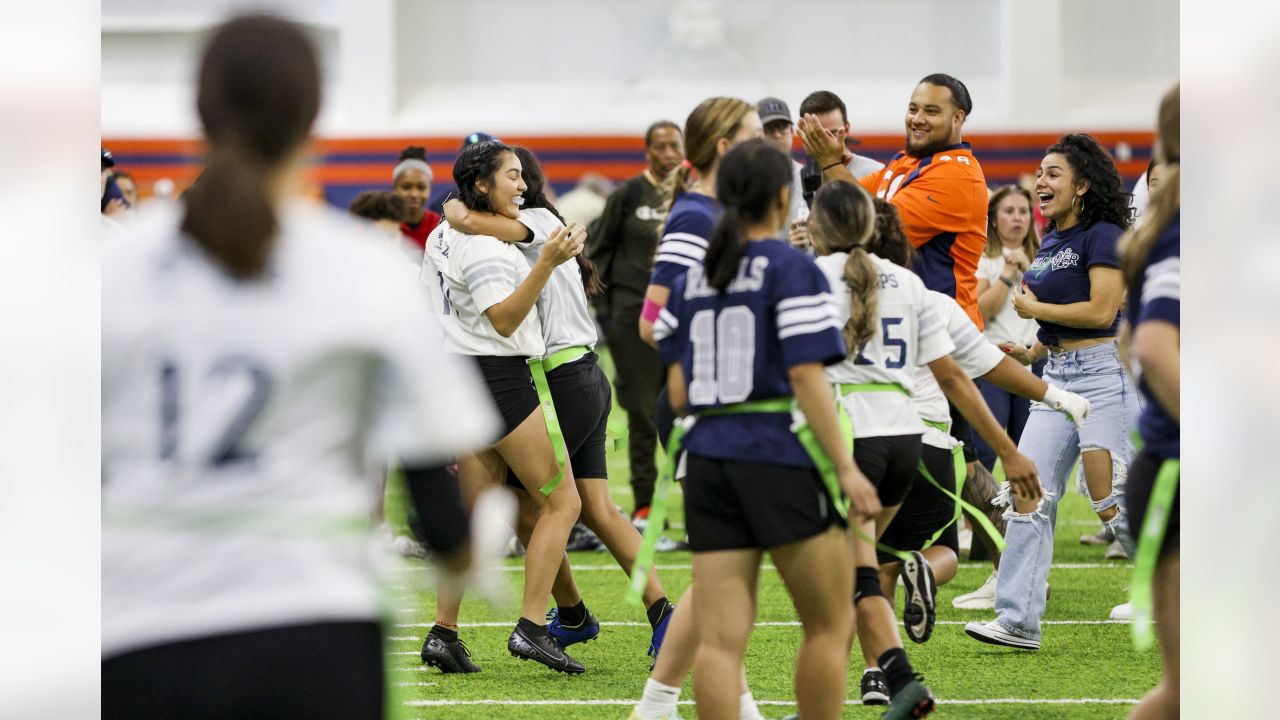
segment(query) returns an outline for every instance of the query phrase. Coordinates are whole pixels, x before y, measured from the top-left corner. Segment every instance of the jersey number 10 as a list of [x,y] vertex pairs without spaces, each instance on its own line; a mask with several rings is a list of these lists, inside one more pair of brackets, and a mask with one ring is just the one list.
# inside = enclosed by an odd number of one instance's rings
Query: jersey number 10
[[750,396],[754,384],[755,316],[746,306],[732,306],[722,310],[717,318],[716,310],[708,309],[697,311],[691,319],[689,337],[693,347],[692,378],[688,387],[689,403],[702,406],[743,402]]

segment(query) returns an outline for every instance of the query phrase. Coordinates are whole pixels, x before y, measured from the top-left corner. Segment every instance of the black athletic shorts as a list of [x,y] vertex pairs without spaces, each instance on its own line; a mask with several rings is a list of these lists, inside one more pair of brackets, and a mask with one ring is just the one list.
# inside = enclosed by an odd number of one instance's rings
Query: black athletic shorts
[[101,668],[101,707],[104,720],[145,718],[149,720],[295,719],[336,720],[381,720],[383,716],[384,661],[381,628],[372,621],[319,623],[205,637],[144,648],[103,660]]
[[525,421],[532,412],[538,409],[540,405],[526,357],[520,356],[505,357],[493,356],[476,356],[476,360],[492,399],[502,418],[504,427],[502,437],[506,437]]
[[[1146,518],[1151,497],[1157,476],[1164,460],[1144,450],[1139,453],[1129,469],[1126,482],[1124,499],[1130,531],[1136,541],[1140,537],[1142,526]],[[1180,485],[1174,495],[1160,554],[1164,555],[1178,551],[1180,547]]]
[[[612,405],[612,390],[608,378],[598,364],[598,355],[590,352],[578,360],[559,366],[548,375],[548,383],[568,453],[574,478],[607,478],[606,449],[607,424]],[[512,472],[508,471],[507,484],[517,488],[524,488]]]
[[[907,551],[920,551],[939,529],[951,522],[955,515],[955,502],[917,472],[917,476],[911,486],[899,510],[881,537],[881,543],[898,550]],[[921,458],[933,478],[950,492],[955,493],[956,480],[951,452],[922,443]],[[935,545],[947,547],[959,554],[957,524],[951,523],[939,538]],[[879,564],[898,562],[895,556],[877,550]]]
[[952,421],[950,429],[951,436],[963,443],[963,455],[966,463],[972,463],[977,461],[977,452],[974,440],[974,432],[970,424],[953,404],[948,403]]
[[846,525],[837,512],[818,472],[812,469],[703,458],[687,453],[687,476],[683,483],[686,525],[692,552],[756,548],[771,548],[810,538],[823,532],[833,524]]
[[922,435],[885,436],[856,439],[854,443],[854,460],[858,467],[876,488],[882,506],[887,507],[901,504],[916,477],[918,463],[921,457]]

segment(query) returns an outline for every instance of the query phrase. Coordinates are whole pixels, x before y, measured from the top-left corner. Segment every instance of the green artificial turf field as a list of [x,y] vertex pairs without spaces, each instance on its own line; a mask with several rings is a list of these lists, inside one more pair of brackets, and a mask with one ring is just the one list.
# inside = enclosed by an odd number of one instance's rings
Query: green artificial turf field
[[[950,600],[979,586],[990,571],[989,563],[962,563],[956,579],[938,590],[938,623],[929,642],[919,646],[903,639],[913,664],[940,702],[935,718],[1120,718],[1160,677],[1158,651],[1138,655],[1132,648],[1128,625],[1107,620],[1111,607],[1125,601],[1130,569],[1129,563],[1103,560],[1104,547],[1079,545],[1079,535],[1096,531],[1100,525],[1085,499],[1072,493],[1061,504],[1042,650],[1031,653],[981,644],[963,635],[964,622],[994,618],[993,611],[955,611]],[[433,619],[434,597],[425,563],[406,561],[388,573],[388,596],[394,611],[387,643],[391,718],[583,719],[625,718],[642,692],[651,660],[645,655],[651,633],[642,609],[623,602],[627,579],[606,552],[570,553],[576,579],[587,604],[603,625],[597,640],[568,649],[586,668],[584,675],[569,677],[509,656],[505,644],[519,613],[518,606],[498,610],[477,599],[463,603],[460,635],[484,672],[469,675],[445,674],[420,663],[419,650]],[[746,660],[749,684],[764,716],[779,719],[794,712],[793,670],[800,631],[790,600],[770,563],[760,579],[758,617]],[[673,603],[690,583],[690,554],[677,551],[658,555],[658,573]],[[629,511],[632,506],[625,449],[609,455],[610,482],[616,503]],[[883,708],[865,708],[857,702],[862,655],[855,646],[849,673],[846,718],[878,718]],[[523,561],[507,560],[513,596],[518,601]],[[393,486],[388,495],[388,518],[402,517],[404,501]],[[682,519],[681,496],[674,494],[671,535],[679,535]],[[683,717],[695,717],[692,704],[680,706]],[[681,702],[691,701],[691,683],[686,683]]]

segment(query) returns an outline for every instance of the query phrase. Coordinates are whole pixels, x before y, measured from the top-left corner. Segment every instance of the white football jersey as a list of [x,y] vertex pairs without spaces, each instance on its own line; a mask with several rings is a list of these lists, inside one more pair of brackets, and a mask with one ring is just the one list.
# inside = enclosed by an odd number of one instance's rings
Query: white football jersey
[[[859,348],[851,348],[849,358],[827,368],[827,378],[834,383],[894,383],[912,394],[918,367],[951,353],[954,346],[933,306],[923,282],[910,271],[872,254],[870,258],[879,275],[874,335]],[[866,437],[922,434],[923,426],[910,397],[898,392],[879,391],[875,392],[851,392],[842,398],[853,423],[855,437]],[[842,252],[818,258],[816,262],[826,275],[839,306],[841,326],[847,322],[850,314],[850,291],[844,280],[844,268],[848,255]]]
[[[1005,354],[990,342],[953,298],[937,291],[929,291],[928,295],[938,315],[943,321],[956,349],[951,355],[970,378],[979,378],[998,366]],[[913,398],[917,411],[923,420],[939,423],[951,423],[949,404],[944,393],[928,367],[917,368]],[[936,428],[929,427],[924,434],[923,443],[948,450],[956,444],[956,439]]]
[[439,312],[448,319],[444,324],[446,331],[445,349],[454,353],[476,356],[509,356],[542,357],[545,351],[542,328],[538,313],[531,311],[509,339],[498,333],[484,311],[508,298],[528,276],[530,265],[513,243],[507,243],[490,236],[464,234],[450,227],[446,220],[429,235],[421,276],[422,282],[434,285],[433,302]]
[[[558,265],[537,300],[537,308],[548,355],[568,347],[581,346],[594,347],[598,340],[595,324],[588,303],[580,269],[575,259]],[[536,263],[549,236],[564,224],[546,208],[520,210],[520,221],[534,233],[531,242],[515,244],[529,264]]]
[[368,466],[395,458],[405,464],[441,464],[458,453],[486,446],[501,430],[484,385],[471,364],[443,352],[426,297],[393,248],[372,242],[356,223],[335,212],[293,204],[284,211],[267,278],[243,283],[226,274],[179,231],[180,207],[158,203],[104,250],[102,269],[102,647],[104,657],[160,643],[272,626],[336,620],[375,620],[379,598],[367,556],[370,506],[377,490],[368,483]]

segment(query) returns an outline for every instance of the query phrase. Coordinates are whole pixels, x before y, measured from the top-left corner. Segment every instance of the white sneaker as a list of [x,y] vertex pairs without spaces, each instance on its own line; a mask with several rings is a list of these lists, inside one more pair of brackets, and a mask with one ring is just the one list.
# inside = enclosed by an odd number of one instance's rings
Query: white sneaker
[[394,538],[393,545],[397,553],[401,556],[407,558],[412,558],[425,559],[428,555],[426,548],[412,537],[401,535]]
[[1109,545],[1105,555],[1105,559],[1110,560],[1128,560],[1129,556],[1122,545],[1117,539]]
[[994,609],[997,583],[997,574],[993,571],[980,587],[974,591],[954,598],[952,602],[953,608],[968,610],[987,610]]
[[973,622],[966,624],[965,629],[966,634],[975,639],[985,643],[1021,649],[1036,650],[1040,649],[1041,644],[1039,640],[1028,639],[1011,633],[1004,628],[997,621],[993,620],[985,623]]
[[1113,608],[1110,613],[1110,619],[1115,620],[1131,621],[1133,616],[1133,609],[1131,603],[1126,602]]

